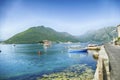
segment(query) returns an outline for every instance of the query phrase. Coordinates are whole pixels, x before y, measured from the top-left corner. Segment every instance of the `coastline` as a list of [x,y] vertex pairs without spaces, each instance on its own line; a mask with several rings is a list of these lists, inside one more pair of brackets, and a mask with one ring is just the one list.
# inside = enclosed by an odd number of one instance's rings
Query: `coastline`
[[110,75],[109,62],[109,58],[105,50],[104,46],[101,46],[101,49],[98,54],[99,54],[99,55],[97,63],[97,67],[94,75],[94,79],[92,80],[110,80]]

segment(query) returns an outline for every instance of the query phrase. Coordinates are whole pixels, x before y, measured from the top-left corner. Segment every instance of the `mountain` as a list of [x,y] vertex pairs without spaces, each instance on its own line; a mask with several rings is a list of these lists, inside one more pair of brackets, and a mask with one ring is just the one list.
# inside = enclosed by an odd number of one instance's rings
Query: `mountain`
[[3,42],[8,43],[37,43],[43,40],[48,40],[57,42],[60,41],[64,42],[69,41],[75,42],[78,41],[75,37],[65,32],[58,32],[48,27],[40,26],[36,26],[38,27],[32,27],[27,30],[22,32],[15,35],[9,39]]
[[116,27],[104,27],[106,28],[97,29],[99,30],[89,31],[82,35],[77,37],[80,41],[80,42],[84,42],[97,43],[104,43],[112,41],[112,39],[117,37]]

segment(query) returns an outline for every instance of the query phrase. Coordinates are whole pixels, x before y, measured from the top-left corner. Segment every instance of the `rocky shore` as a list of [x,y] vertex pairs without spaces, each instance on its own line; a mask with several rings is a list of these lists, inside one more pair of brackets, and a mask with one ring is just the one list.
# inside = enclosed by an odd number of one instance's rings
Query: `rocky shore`
[[84,65],[76,64],[78,65],[74,65],[62,71],[63,72],[53,73],[48,75],[44,74],[42,77],[38,77],[37,80],[92,80],[94,76],[94,69],[93,71],[90,66],[89,68],[85,63]]

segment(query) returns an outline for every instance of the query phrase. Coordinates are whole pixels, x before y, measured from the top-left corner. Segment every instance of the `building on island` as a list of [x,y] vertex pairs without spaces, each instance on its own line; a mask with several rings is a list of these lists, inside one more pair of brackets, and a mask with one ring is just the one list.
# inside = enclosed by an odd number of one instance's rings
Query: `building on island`
[[50,46],[51,45],[51,41],[47,40],[43,40],[43,45],[46,46]]

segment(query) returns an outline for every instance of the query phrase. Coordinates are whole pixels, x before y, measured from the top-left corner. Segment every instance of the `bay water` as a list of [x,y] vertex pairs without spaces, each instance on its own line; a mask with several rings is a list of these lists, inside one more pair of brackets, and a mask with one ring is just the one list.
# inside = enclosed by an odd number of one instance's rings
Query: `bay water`
[[[68,50],[67,47],[71,45],[69,44],[52,44],[52,45],[48,47],[44,47],[43,45],[39,44],[14,44],[16,45],[10,44],[0,44],[0,51],[1,49],[0,56],[0,79],[3,80],[36,80],[36,77],[40,77],[45,74],[48,74],[60,72],[66,68],[67,68],[73,65],[78,64],[87,64],[85,65],[90,66],[95,72],[96,66],[97,61],[93,58],[93,54],[88,52],[84,53],[68,53],[67,50]],[[78,45],[85,46],[86,46],[86,44],[80,44]]]

